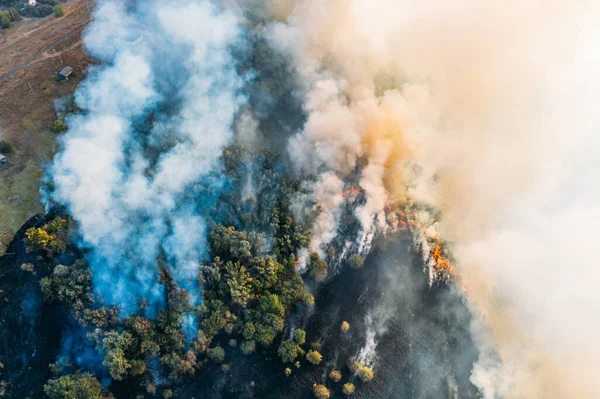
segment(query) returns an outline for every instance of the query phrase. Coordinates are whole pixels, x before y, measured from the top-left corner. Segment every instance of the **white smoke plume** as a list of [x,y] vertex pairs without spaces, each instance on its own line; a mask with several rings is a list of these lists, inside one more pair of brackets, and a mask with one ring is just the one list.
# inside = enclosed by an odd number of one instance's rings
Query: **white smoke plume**
[[[239,93],[243,80],[237,73],[231,49],[242,40],[238,18],[209,1],[186,1],[180,2],[149,1],[126,5],[121,1],[102,1],[94,14],[94,19],[85,36],[86,49],[104,65],[93,69],[76,94],[76,101],[86,112],[68,120],[70,128],[62,140],[62,149],[49,170],[54,184],[53,198],[67,207],[80,226],[83,241],[91,250],[91,262],[96,288],[106,303],[119,305],[125,313],[138,309],[142,298],[147,300],[151,312],[162,302],[161,287],[158,276],[158,263],[163,254],[176,282],[185,288],[195,285],[199,262],[205,253],[206,225],[198,210],[202,199],[190,194],[194,184],[216,168],[221,149],[231,139],[234,116],[243,100]],[[140,122],[151,114],[154,122],[149,129]]]
[[[305,0],[291,4],[287,1],[269,1],[263,12],[275,21],[269,27],[272,42],[293,59],[303,92],[307,121],[303,130],[290,141],[289,151],[299,170],[325,176],[332,173],[343,182],[359,170],[360,182],[368,202],[356,211],[366,232],[381,220],[386,203],[423,201],[442,210],[439,233],[454,244],[458,270],[474,311],[484,322],[473,325],[481,346],[481,359],[474,367],[472,379],[486,397],[534,398],[600,398],[597,364],[600,354],[592,339],[600,332],[598,297],[593,286],[598,276],[594,263],[595,228],[600,221],[594,185],[600,174],[597,105],[600,33],[596,22],[600,14],[600,4],[590,0],[574,3],[563,0],[541,1],[427,1]],[[409,161],[421,166],[423,181],[416,185],[404,168]],[[490,354],[499,351],[503,362]]]

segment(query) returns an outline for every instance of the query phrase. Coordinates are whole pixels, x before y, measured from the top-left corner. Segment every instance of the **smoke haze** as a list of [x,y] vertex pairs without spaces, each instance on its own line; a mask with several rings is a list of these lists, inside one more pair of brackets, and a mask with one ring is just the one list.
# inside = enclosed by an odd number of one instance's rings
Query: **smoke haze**
[[[343,179],[351,176],[360,161],[365,165],[359,178],[368,202],[356,212],[366,231],[381,217],[385,204],[406,198],[433,204],[442,210],[441,236],[454,242],[458,270],[475,313],[496,332],[498,343],[483,325],[472,326],[480,334],[481,356],[471,378],[487,398],[502,397],[525,398],[599,397],[596,362],[600,355],[592,341],[600,326],[595,317],[600,304],[592,285],[597,275],[589,249],[593,247],[593,228],[598,224],[597,190],[591,187],[598,174],[599,143],[595,136],[600,124],[594,110],[599,83],[593,71],[600,66],[597,47],[600,36],[594,21],[600,14],[600,8],[595,2],[484,2],[334,1],[325,3],[311,0],[298,3],[283,21],[271,24],[272,41],[293,57],[304,92],[308,120],[302,132],[292,139],[289,149],[299,168],[332,173]],[[417,180],[404,169],[407,161],[414,161],[423,169]],[[497,346],[506,364],[502,366],[487,345]],[[284,4],[277,4],[272,13],[280,20]],[[322,193],[322,179],[314,191]]]
[[[440,1],[375,0],[227,1],[222,8],[208,1],[150,2],[126,10],[121,1],[102,1],[85,39],[88,51],[108,65],[92,70],[76,96],[86,113],[72,118],[60,152],[50,170],[55,187],[52,198],[66,205],[81,227],[83,245],[90,248],[95,287],[107,303],[120,305],[127,313],[135,310],[143,297],[154,310],[163,302],[156,264],[165,259],[177,283],[186,288],[194,284],[199,263],[205,252],[206,223],[198,208],[211,199],[197,196],[190,187],[219,169],[218,156],[238,128],[242,142],[260,142],[259,123],[248,112],[235,119],[246,100],[239,94],[246,78],[237,72],[233,48],[242,51],[247,26],[260,26],[267,41],[291,62],[306,123],[287,140],[287,152],[298,175],[311,176],[308,186],[313,202],[324,207],[316,220],[310,250],[323,252],[339,232],[343,192],[353,183],[363,188],[365,201],[355,209],[366,251],[375,231],[387,230],[386,205],[424,202],[440,209],[443,215],[432,231],[451,242],[457,269],[473,313],[481,317],[472,326],[481,349],[471,379],[487,398],[600,398],[598,375],[600,350],[593,340],[600,334],[600,300],[593,287],[599,275],[593,254],[596,227],[600,221],[596,182],[600,172],[597,107],[600,31],[600,5],[593,1]],[[150,129],[141,122],[151,114],[154,122]],[[211,183],[217,191],[222,183],[217,179]]]

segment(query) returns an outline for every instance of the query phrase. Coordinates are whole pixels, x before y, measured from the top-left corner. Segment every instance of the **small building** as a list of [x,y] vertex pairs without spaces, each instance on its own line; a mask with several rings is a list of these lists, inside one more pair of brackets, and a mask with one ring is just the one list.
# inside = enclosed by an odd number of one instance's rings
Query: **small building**
[[0,166],[6,165],[7,161],[6,157],[2,154],[0,154]]
[[59,77],[65,80],[68,80],[69,78],[73,73],[73,68],[69,66],[65,66],[60,72],[58,72]]

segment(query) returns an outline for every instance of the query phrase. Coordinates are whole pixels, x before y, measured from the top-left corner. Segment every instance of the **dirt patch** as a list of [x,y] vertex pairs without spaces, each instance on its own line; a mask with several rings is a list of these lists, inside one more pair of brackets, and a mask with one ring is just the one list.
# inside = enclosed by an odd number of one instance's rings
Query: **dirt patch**
[[[16,24],[0,39],[0,113],[0,136],[13,143],[16,152],[7,155],[9,167],[0,170],[0,254],[4,252],[5,247],[15,231],[33,215],[42,211],[39,195],[39,180],[43,173],[43,168],[51,159],[57,147],[57,135],[49,130],[49,125],[56,117],[53,102],[57,99],[73,93],[81,79],[85,77],[88,65],[93,61],[83,50],[81,35],[90,17],[88,9],[92,5],[84,0],[71,0],[65,4],[65,16],[61,18],[48,17],[41,20],[26,19]],[[56,73],[66,65],[73,67],[75,74],[70,80],[56,81]]]

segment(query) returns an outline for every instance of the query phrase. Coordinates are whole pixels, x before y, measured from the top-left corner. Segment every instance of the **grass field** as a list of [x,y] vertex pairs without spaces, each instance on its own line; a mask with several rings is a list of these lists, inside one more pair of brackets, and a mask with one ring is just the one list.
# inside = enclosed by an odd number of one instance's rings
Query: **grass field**
[[[49,130],[50,123],[57,117],[53,105],[55,100],[73,93],[92,60],[84,53],[81,38],[81,34],[90,17],[87,0],[71,0],[64,4],[65,14],[62,18],[26,19],[16,23],[0,37],[0,137],[11,142],[15,148],[15,152],[7,155],[9,167],[0,170],[0,254],[4,252],[14,233],[26,220],[43,210],[39,195],[40,180],[45,166],[51,159],[57,148],[57,134]],[[57,81],[54,76],[64,65],[69,65],[75,69],[75,77],[67,81]]]

